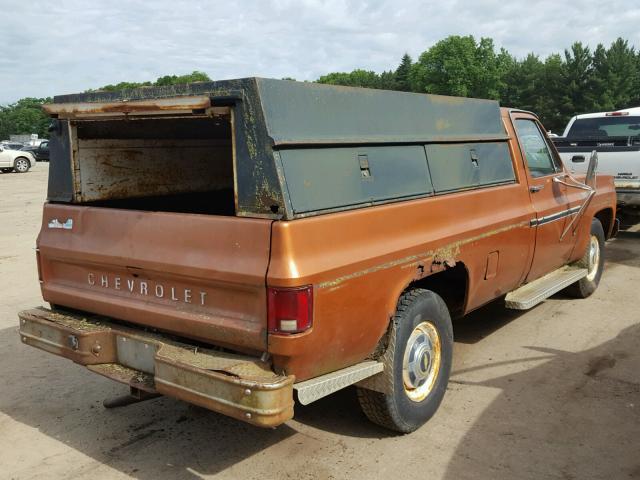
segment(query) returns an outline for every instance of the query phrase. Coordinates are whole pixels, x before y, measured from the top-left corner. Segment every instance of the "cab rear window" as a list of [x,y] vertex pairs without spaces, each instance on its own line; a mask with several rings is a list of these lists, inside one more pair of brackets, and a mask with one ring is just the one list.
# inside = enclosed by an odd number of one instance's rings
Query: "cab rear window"
[[597,138],[620,137],[634,137],[640,135],[640,116],[617,116],[615,117],[606,117],[578,119],[573,123],[567,135],[568,138]]

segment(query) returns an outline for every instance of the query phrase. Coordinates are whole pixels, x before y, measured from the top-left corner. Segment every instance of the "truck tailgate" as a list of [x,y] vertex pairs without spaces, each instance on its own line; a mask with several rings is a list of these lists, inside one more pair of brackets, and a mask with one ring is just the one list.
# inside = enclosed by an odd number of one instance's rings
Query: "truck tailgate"
[[42,227],[38,240],[38,260],[43,298],[50,303],[99,314],[206,342],[240,349],[262,351],[266,350],[267,305],[265,279],[269,258],[271,220],[191,214],[141,211],[54,204],[46,204],[44,210]]

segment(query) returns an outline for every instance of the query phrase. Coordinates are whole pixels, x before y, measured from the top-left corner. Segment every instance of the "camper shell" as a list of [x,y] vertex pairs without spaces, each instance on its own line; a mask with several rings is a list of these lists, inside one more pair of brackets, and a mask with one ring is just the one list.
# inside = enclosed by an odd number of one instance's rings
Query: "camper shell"
[[[152,87],[120,92],[95,92],[54,97],[54,103],[44,108],[54,119],[51,130],[51,155],[57,159],[51,166],[48,201],[161,210],[165,208],[187,212],[288,219],[426,196],[514,180],[498,103],[493,101],[341,87],[291,81],[249,78],[165,87]],[[477,169],[470,156],[503,160],[494,164],[482,161]]]

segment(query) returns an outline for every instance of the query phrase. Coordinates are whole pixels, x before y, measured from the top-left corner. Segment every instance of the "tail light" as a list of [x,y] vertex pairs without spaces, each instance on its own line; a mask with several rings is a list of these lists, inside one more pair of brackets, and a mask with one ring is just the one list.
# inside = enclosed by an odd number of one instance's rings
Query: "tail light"
[[313,286],[306,286],[298,288],[268,288],[268,332],[274,334],[290,334],[299,333],[307,330],[312,327],[313,305]]

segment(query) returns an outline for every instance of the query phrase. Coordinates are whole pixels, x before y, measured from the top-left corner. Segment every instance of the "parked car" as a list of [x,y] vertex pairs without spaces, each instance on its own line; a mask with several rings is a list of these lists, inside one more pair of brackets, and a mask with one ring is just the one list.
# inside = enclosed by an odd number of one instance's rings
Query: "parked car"
[[28,151],[32,153],[36,159],[36,161],[42,161],[49,162],[49,142],[45,140],[41,142],[38,146],[25,146],[21,149],[24,151]]
[[494,101],[251,78],[193,84],[180,89],[150,88],[124,92],[96,92],[58,97],[44,110],[52,116],[50,179],[36,251],[41,292],[52,308],[20,312],[20,341],[87,366],[90,370],[128,385],[138,400],[157,394],[172,396],[262,427],[277,426],[294,416],[294,396],[304,405],[355,383],[361,407],[370,420],[392,430],[410,433],[429,419],[443,401],[452,365],[453,337],[452,320],[506,294],[506,307],[527,310],[562,289],[581,299],[595,292],[603,272],[605,240],[614,234],[615,194],[611,176],[594,176],[597,155],[590,157],[587,177],[574,178],[563,165],[535,114],[501,107]]
[[23,148],[24,144],[17,142],[2,142],[0,145],[1,146],[7,149],[12,150],[19,150]]
[[565,129],[563,136],[552,139],[568,169],[572,172],[578,174],[586,172],[588,155],[593,149],[599,153],[599,173],[613,175],[616,188],[618,205],[621,210],[630,213],[640,214],[640,107],[617,111],[592,113],[577,115],[570,119]]
[[2,145],[0,147],[0,171],[7,173],[14,171],[20,173],[26,173],[35,163],[35,157],[29,152],[18,150],[9,149]]

